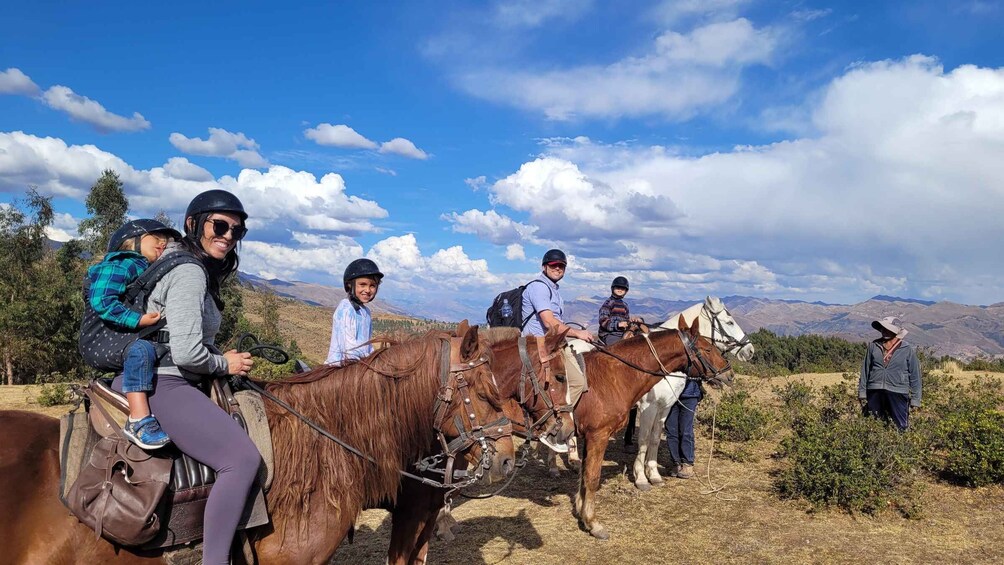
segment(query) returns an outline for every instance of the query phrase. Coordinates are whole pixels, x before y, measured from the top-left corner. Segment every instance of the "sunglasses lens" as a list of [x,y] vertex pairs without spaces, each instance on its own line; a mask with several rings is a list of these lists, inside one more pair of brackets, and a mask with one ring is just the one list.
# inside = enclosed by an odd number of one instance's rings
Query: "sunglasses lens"
[[231,231],[232,237],[236,242],[240,240],[247,234],[247,228],[241,225],[236,225],[232,226],[224,220],[215,219],[211,220],[213,227],[213,232],[216,237],[222,237]]

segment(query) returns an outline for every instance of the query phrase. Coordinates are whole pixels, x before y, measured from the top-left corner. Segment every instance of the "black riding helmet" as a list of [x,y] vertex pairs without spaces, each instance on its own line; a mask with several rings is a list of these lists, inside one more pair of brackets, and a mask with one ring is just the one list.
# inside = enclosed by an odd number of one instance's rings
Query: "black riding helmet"
[[201,214],[216,212],[226,212],[233,213],[239,216],[242,221],[246,221],[248,217],[241,202],[236,195],[228,191],[220,189],[213,189],[202,193],[196,196],[189,205],[186,211],[185,218],[192,217]]
[[375,262],[366,258],[363,258],[352,261],[346,268],[343,275],[343,282],[344,288],[350,299],[354,302],[358,302],[355,296],[352,281],[357,278],[366,276],[375,278],[379,284],[384,275],[380,271]]
[[545,265],[552,262],[559,262],[567,264],[567,260],[566,256],[564,252],[558,249],[550,249],[544,254],[541,265]]
[[628,291],[629,287],[629,283],[627,277],[619,276],[614,278],[611,284],[611,289],[619,287],[619,288],[623,288]]
[[[161,232],[165,233],[174,239],[181,239],[181,234],[176,230],[167,226],[161,222],[153,219],[138,219],[127,222],[111,235],[108,245],[108,252],[113,252],[119,250],[124,242],[132,238],[141,238],[142,236],[150,233]],[[137,240],[134,251],[139,252],[139,241]]]

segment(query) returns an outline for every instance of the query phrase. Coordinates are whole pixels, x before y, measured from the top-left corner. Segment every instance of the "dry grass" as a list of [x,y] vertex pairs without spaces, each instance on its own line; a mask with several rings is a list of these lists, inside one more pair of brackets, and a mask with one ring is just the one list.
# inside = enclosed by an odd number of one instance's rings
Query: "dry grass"
[[40,406],[36,401],[41,385],[16,385],[12,386],[0,385],[0,410],[25,410],[40,413],[58,418],[69,411],[70,405],[60,405],[49,407]]
[[[458,539],[450,543],[433,540],[430,556],[431,563],[461,564],[672,563],[932,563],[937,562],[1004,563],[1004,487],[969,489],[928,481],[923,496],[924,513],[919,520],[906,520],[892,510],[874,517],[851,516],[839,511],[811,512],[807,504],[778,500],[771,491],[772,474],[779,464],[771,457],[775,445],[768,440],[758,445],[751,460],[741,463],[715,457],[708,472],[709,437],[698,437],[696,480],[667,479],[667,485],[642,494],[624,474],[635,453],[624,449],[619,435],[609,446],[603,472],[603,484],[598,496],[598,517],[612,533],[609,542],[597,541],[580,530],[570,511],[578,476],[571,471],[551,480],[541,462],[531,461],[505,493],[489,500],[456,499],[454,515],[461,523]],[[340,547],[334,564],[384,563],[390,528],[387,512],[371,510],[359,516],[354,544]],[[0,387],[0,409],[29,409],[57,416],[68,407],[41,408],[31,404],[38,387]],[[841,381],[841,373],[790,376],[762,381],[748,379],[756,397],[768,398],[772,386],[799,379],[818,386]],[[955,376],[964,382],[983,372],[969,372]],[[709,494],[709,476],[714,487],[725,487],[719,494]],[[664,466],[668,459],[663,447],[659,460]]]

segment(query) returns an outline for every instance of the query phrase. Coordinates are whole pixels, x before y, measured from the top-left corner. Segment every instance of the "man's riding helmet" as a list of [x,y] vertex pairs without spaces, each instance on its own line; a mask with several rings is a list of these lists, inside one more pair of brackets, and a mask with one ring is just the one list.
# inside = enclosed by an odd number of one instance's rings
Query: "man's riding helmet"
[[629,283],[627,277],[619,276],[614,278],[611,284],[611,289],[616,288],[624,288],[625,290],[629,290]]
[[[181,239],[181,234],[176,230],[167,226],[159,221],[151,219],[139,219],[128,222],[114,232],[110,238],[107,251],[111,252],[119,250],[124,242],[132,238],[140,238],[145,234],[157,232],[162,232],[174,239]],[[139,241],[137,240],[133,250],[139,253]]]
[[241,202],[236,195],[228,191],[219,189],[213,189],[202,193],[196,196],[189,205],[186,211],[185,218],[191,217],[200,214],[216,212],[227,212],[235,214],[241,218],[242,222],[247,220],[248,216]]
[[567,264],[567,260],[566,256],[564,252],[558,249],[549,249],[544,255],[542,261],[542,265],[545,265],[549,263],[556,262]]
[[357,278],[366,276],[375,278],[379,284],[384,275],[380,271],[375,262],[367,258],[363,258],[352,261],[346,268],[343,277],[344,290],[352,296],[354,295],[352,281]]

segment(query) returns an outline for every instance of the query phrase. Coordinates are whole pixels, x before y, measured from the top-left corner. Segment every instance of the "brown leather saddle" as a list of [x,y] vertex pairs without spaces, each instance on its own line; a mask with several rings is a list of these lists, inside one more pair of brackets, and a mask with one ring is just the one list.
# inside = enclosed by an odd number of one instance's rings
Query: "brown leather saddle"
[[[213,469],[186,455],[171,444],[157,451],[157,455],[169,457],[173,460],[170,482],[161,504],[163,509],[160,515],[162,527],[159,534],[139,549],[154,549],[172,547],[201,539],[203,534],[203,521],[205,506],[216,477]],[[81,414],[71,413],[64,423],[61,453],[62,467],[61,496],[65,497],[79,469],[77,462],[86,461],[96,443],[102,438],[117,434],[128,418],[128,405],[125,396],[111,389],[111,380],[99,379],[92,382],[85,390],[87,409],[85,422]],[[264,484],[267,473],[263,461],[263,469],[250,494],[238,527],[241,530],[267,524],[269,520],[264,499]],[[238,402],[226,381],[216,379],[203,390],[247,431],[247,426]],[[96,409],[90,403],[100,402],[104,410]]]

